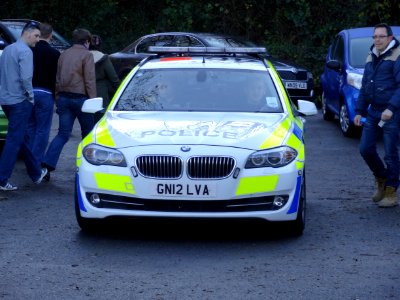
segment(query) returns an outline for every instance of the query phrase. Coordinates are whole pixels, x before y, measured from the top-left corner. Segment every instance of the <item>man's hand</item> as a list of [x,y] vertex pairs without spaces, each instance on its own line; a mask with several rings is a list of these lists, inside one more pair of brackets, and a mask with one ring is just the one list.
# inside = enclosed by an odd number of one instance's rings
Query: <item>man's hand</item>
[[361,121],[362,116],[360,115],[356,115],[354,118],[354,122],[355,126],[362,126]]
[[381,120],[386,121],[390,120],[392,117],[393,116],[393,112],[391,110],[387,109],[386,109],[382,112],[381,119]]

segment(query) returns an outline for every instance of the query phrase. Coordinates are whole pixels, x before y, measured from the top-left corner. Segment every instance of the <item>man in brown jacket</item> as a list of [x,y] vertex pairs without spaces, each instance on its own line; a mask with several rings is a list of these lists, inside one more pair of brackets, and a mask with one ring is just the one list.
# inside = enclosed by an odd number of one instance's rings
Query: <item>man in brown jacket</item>
[[78,119],[81,129],[82,139],[92,130],[94,123],[93,114],[83,113],[81,110],[83,104],[86,99],[96,97],[96,87],[95,66],[93,57],[88,49],[91,37],[89,30],[79,28],[74,30],[73,35],[73,46],[62,53],[59,59],[56,80],[56,96],[57,112],[59,116],[59,128],[58,133],[49,145],[42,163],[43,167],[48,169],[49,173],[45,179],[49,180],[50,171],[54,171],[63,148],[69,139],[76,118]]

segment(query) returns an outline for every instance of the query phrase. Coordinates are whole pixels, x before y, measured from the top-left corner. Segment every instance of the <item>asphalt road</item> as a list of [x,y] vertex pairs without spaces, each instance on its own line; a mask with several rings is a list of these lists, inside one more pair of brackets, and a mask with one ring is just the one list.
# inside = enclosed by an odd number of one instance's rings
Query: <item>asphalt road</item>
[[58,170],[53,174],[50,182],[37,186],[30,182],[20,161],[11,180],[21,188],[16,192],[0,193],[0,291],[0,299],[400,299],[400,208],[380,209],[369,200],[374,187],[372,176],[358,153],[358,140],[345,138],[341,134],[337,123],[325,122],[320,115],[307,118],[306,156],[308,205],[306,230],[301,238],[288,237],[274,227],[256,222],[138,222],[121,222],[105,233],[92,235],[82,233],[75,221],[73,205],[73,189],[75,148],[80,138],[78,129],[74,132],[62,155]]

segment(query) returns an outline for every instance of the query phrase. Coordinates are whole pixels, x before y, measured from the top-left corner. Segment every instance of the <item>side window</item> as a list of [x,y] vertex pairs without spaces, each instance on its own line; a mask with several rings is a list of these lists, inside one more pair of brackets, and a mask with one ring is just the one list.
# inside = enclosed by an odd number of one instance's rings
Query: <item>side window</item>
[[342,37],[339,37],[338,42],[337,49],[336,54],[337,52],[337,60],[341,62],[342,64],[344,60],[344,42]]
[[171,46],[174,36],[172,35],[164,35],[160,36],[155,36],[143,39],[137,46],[136,49],[137,53],[148,53],[148,47],[151,46]]
[[137,45],[136,49],[137,53],[147,53],[148,51],[148,47],[150,46],[154,46],[155,44],[155,39],[156,41],[157,37],[149,37],[144,39]]
[[344,55],[344,42],[342,37],[340,36],[338,36],[335,40],[333,45],[332,46],[332,52],[331,59],[337,60],[343,63]]
[[330,56],[329,59],[332,60],[336,59],[336,50],[338,41],[338,37],[336,37],[331,46]]
[[190,46],[190,41],[188,37],[186,36],[181,35],[177,35],[172,42],[168,46],[186,47]]
[[9,43],[11,43],[10,39],[6,37],[8,36],[6,34],[0,27],[0,49],[4,49]]
[[192,47],[200,47],[204,46],[201,42],[196,39],[192,37],[188,37],[189,41],[189,46]]

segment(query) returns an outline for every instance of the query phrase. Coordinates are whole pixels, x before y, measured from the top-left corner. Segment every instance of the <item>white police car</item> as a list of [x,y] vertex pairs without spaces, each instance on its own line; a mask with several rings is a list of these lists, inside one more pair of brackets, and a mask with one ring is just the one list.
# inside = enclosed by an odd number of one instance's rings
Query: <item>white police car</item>
[[[78,147],[75,202],[77,221],[82,229],[94,229],[100,220],[111,217],[240,218],[256,218],[271,221],[286,221],[294,234],[302,234],[304,226],[305,198],[305,177],[304,120],[299,116],[317,114],[315,104],[305,101],[299,101],[297,110],[290,101],[279,77],[271,63],[257,55],[264,52],[265,48],[218,48],[150,47],[155,55],[142,61],[124,80],[103,117]],[[87,100],[82,110],[86,112],[95,112],[101,109],[99,98]]]

